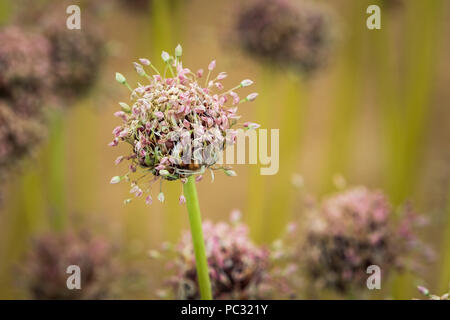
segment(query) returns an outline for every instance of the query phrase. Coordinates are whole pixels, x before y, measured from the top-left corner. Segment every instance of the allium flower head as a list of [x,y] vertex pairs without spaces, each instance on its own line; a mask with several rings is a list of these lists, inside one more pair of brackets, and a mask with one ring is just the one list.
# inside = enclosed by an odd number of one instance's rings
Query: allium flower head
[[48,59],[50,52],[50,47],[48,41],[42,36],[25,31],[16,27],[7,27],[0,30],[0,99],[14,106],[15,112],[26,116],[33,115],[40,111],[42,103],[42,97],[50,85],[51,77],[49,76],[50,70],[50,64]]
[[97,77],[105,56],[105,42],[89,10],[83,10],[82,15],[82,26],[80,30],[71,30],[67,28],[66,23],[67,15],[64,14],[66,5],[58,6],[56,7],[50,7],[40,16],[39,23],[42,33],[46,36],[50,43],[51,47],[51,53],[50,57],[54,84],[54,94],[66,98],[75,98],[80,96],[86,92],[91,88]]
[[342,293],[347,293],[351,290],[365,288],[367,277],[366,268],[371,265],[376,265],[380,267],[384,278],[393,269],[397,267],[404,267],[404,259],[410,247],[417,247],[418,242],[411,230],[413,222],[413,217],[409,211],[396,224],[393,210],[384,194],[378,191],[371,191],[364,187],[358,187],[341,193],[326,199],[317,211],[311,212],[313,216],[309,229],[305,246],[301,251],[306,267],[306,271],[313,282],[318,288],[325,287],[330,288]]
[[10,104],[5,103],[0,100],[0,177],[4,178],[3,176],[9,168],[16,166],[18,162],[33,151],[38,144],[46,135],[46,129],[42,122],[37,118],[18,114]]
[[[108,297],[111,282],[114,278],[114,269],[111,260],[112,248],[109,243],[100,238],[95,238],[87,234],[66,233],[61,235],[51,234],[35,239],[33,244],[23,264],[23,283],[32,299],[99,299]],[[81,273],[81,290],[68,290],[66,283],[68,276],[66,270],[69,265],[76,265],[80,267]]]
[[[138,74],[143,77],[146,84],[139,83],[136,88],[131,88],[123,74],[116,73],[116,80],[131,90],[131,103],[119,102],[121,109],[114,114],[123,122],[113,130],[114,139],[109,146],[116,146],[120,142],[127,142],[131,147],[131,153],[120,160],[129,160],[129,172],[122,176],[112,178],[114,183],[124,179],[130,180],[137,196],[141,195],[143,191],[149,191],[149,186],[142,186],[140,181],[129,179],[132,173],[140,171],[139,176],[150,174],[154,176],[150,184],[158,180],[185,180],[189,175],[201,174],[207,169],[213,170],[222,169],[229,175],[237,175],[227,167],[215,166],[225,146],[234,144],[237,132],[233,127],[240,117],[237,113],[239,104],[256,99],[256,94],[250,94],[241,100],[236,90],[253,84],[250,80],[245,80],[230,90],[224,90],[221,80],[225,79],[227,74],[222,72],[215,75],[216,61],[209,63],[205,80],[202,72],[194,73],[183,65],[180,59],[182,52],[181,46],[177,46],[174,57],[164,51],[161,56],[166,68],[163,72],[158,71],[148,59],[141,59],[133,64]],[[256,123],[243,129],[257,128]],[[164,202],[164,196],[160,194],[159,200]],[[150,76],[148,69],[155,73]]]
[[[220,222],[215,224],[208,221],[203,224],[203,229],[212,288],[213,299],[263,299],[273,297],[274,292],[279,290],[284,279],[273,271],[273,264],[268,250],[253,243],[248,236],[248,227],[239,221],[240,214],[233,212],[231,224]],[[176,249],[176,259],[169,264],[175,269],[176,275],[170,278],[169,283],[177,299],[199,299],[200,297],[197,279],[194,251],[190,233],[186,231]]]
[[305,73],[309,73],[324,65],[327,61],[332,47],[334,37],[330,14],[325,9],[317,4],[304,0],[298,2],[289,0],[253,0],[248,7],[239,12],[236,27],[238,40],[243,48],[251,54],[277,64],[295,68]]

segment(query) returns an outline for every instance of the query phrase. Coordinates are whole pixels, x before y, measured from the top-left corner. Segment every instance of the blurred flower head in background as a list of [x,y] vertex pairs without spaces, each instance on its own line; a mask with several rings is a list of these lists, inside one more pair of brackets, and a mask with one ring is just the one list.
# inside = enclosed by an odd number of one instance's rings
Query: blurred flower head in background
[[0,156],[0,176],[6,174],[8,169],[16,167],[19,161],[31,152],[46,135],[46,131],[43,122],[43,97],[50,87],[50,65],[48,59],[50,48],[48,41],[41,35],[30,33],[16,27],[8,27],[0,30]]
[[333,29],[335,27],[329,12],[319,4],[310,2],[306,0],[299,1],[281,0],[253,0],[250,5],[239,12],[236,24],[237,37],[240,44],[247,52],[268,62],[299,70],[305,74],[309,74],[326,64],[329,59],[335,36]]
[[13,106],[0,101],[0,177],[4,178],[4,174],[6,174],[6,170],[16,166],[22,159],[33,151],[46,134],[46,129],[40,120],[33,117],[22,116],[16,113]]
[[6,27],[0,31],[0,99],[13,106],[14,112],[23,116],[36,116],[40,111],[42,103],[42,97],[46,90],[50,88],[51,80],[50,74],[51,68],[48,58],[50,53],[50,46],[46,38],[38,34],[31,33],[17,27]]
[[[254,82],[247,79],[226,92],[221,81],[227,77],[226,71],[213,76],[213,71],[217,65],[215,59],[211,62],[205,75],[202,68],[195,73],[184,67],[181,62],[182,48],[178,44],[173,57],[166,52],[162,52],[162,58],[165,63],[165,69],[161,74],[148,59],[140,59],[140,63],[134,62],[136,72],[150,83],[144,85],[139,83],[137,88],[132,89],[122,74],[116,73],[116,80],[130,88],[132,105],[120,102],[121,110],[114,114],[123,122],[113,130],[114,139],[109,146],[117,146],[120,140],[132,146],[132,154],[125,156],[121,156],[116,160],[117,164],[125,160],[131,160],[128,173],[123,176],[112,177],[111,183],[117,183],[124,179],[130,180],[129,175],[139,170],[141,178],[150,173],[155,177],[143,190],[138,180],[132,180],[132,189],[129,191],[139,197],[146,191],[150,191],[151,185],[159,179],[170,180],[185,179],[189,176],[203,173],[205,169],[222,170],[231,177],[236,174],[227,167],[214,167],[224,148],[235,143],[237,131],[232,128],[240,117],[237,113],[239,103],[256,100],[257,94],[253,93],[241,99],[235,91],[241,88],[249,86]],[[155,74],[150,76],[144,68],[152,69]],[[165,197],[161,192],[158,198],[162,203]],[[244,124],[244,130],[255,128]],[[147,198],[147,203],[151,202],[151,198]]]
[[417,218],[407,209],[397,222],[394,211],[385,195],[379,191],[372,191],[364,187],[357,187],[337,194],[326,199],[319,208],[314,208],[311,213],[312,217],[307,233],[306,243],[301,251],[302,259],[304,259],[306,271],[315,288],[330,288],[344,294],[356,289],[365,288],[367,277],[366,268],[372,264],[381,267],[382,277],[387,277],[391,270],[406,267],[406,259],[412,248],[419,248],[417,239],[412,230]]
[[[281,295],[290,293],[286,275],[280,272],[278,268],[274,271],[274,264],[268,250],[263,247],[255,245],[249,238],[247,226],[239,221],[241,214],[235,211],[231,218],[232,223],[219,222],[215,223],[207,221],[203,223],[203,229],[212,290],[214,299],[268,299],[273,298],[275,294]],[[175,270],[176,275],[167,280],[173,294],[177,299],[199,299],[200,295],[198,286],[194,252],[190,232],[185,232],[180,242],[176,247],[176,258],[168,265]]]
[[[92,86],[99,75],[100,69],[105,58],[105,50],[106,44],[101,32],[101,28],[94,18],[93,11],[84,9],[81,30],[71,30],[67,28],[66,23],[67,16],[64,5],[54,7],[50,10],[45,10],[45,13],[40,16],[38,30],[49,40],[51,51],[49,57],[51,65],[54,85],[53,90],[54,94],[65,99],[70,98],[78,98],[88,91]],[[67,104],[66,100],[62,101]]]
[[[22,269],[21,280],[30,297],[34,299],[99,299],[109,297],[111,292],[111,283],[117,272],[112,260],[113,249],[110,243],[99,237],[94,237],[86,233],[65,233],[61,234],[49,234],[35,239],[25,259],[22,263]],[[66,284],[67,278],[71,275],[66,273],[66,268],[71,265],[78,265],[81,271],[81,290],[69,290]]]

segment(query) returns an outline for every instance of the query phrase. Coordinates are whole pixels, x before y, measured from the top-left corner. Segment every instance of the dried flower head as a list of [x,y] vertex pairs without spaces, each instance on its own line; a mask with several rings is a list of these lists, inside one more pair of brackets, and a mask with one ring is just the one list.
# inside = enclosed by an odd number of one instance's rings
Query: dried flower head
[[48,41],[43,37],[37,34],[30,33],[16,27],[6,27],[0,31],[0,99],[14,106],[15,113],[29,116],[33,116],[40,111],[42,104],[42,97],[50,85],[51,77],[49,76],[50,68],[49,58],[50,48]]
[[[232,224],[221,222],[215,224],[207,221],[202,225],[205,239],[207,260],[208,260],[212,289],[214,299],[266,299],[272,297],[279,288],[284,288],[287,284],[286,274],[275,273],[269,251],[262,247],[256,245],[249,239],[247,226],[240,222],[238,216],[235,211],[232,215]],[[177,299],[199,299],[200,297],[197,279],[194,251],[190,233],[186,232],[183,236],[181,241],[176,248],[176,259],[170,263],[175,269],[176,275],[170,278],[169,283]]]
[[438,296],[430,293],[430,291],[426,288],[422,286],[418,286],[417,288],[419,292],[429,300],[450,300],[450,284],[449,287],[449,291],[443,295],[442,296]]
[[327,287],[342,293],[347,293],[355,289],[365,288],[367,277],[366,271],[368,266],[375,265],[380,267],[384,278],[393,268],[405,267],[405,256],[412,247],[417,247],[418,242],[411,230],[415,217],[408,211],[397,224],[394,219],[394,212],[383,192],[369,190],[364,187],[357,187],[343,192],[326,199],[318,209],[311,212],[313,216],[302,253],[307,273],[315,286],[319,288]]
[[69,30],[66,25],[65,5],[48,8],[41,17],[39,25],[43,34],[47,37],[51,46],[51,51],[50,55],[54,85],[54,91],[57,96],[68,98],[75,98],[80,96],[87,92],[93,85],[99,74],[100,69],[105,57],[105,42],[99,30],[98,25],[93,18],[92,13],[88,10],[83,10],[82,28],[79,30]]
[[[51,234],[35,239],[23,265],[22,276],[23,284],[31,298],[36,299],[101,299],[109,296],[111,283],[114,278],[114,268],[111,262],[112,247],[108,242],[100,238],[91,236],[85,233],[81,234],[67,233],[59,235]],[[68,276],[66,270],[69,265],[76,265],[80,267],[81,273],[81,290],[68,290],[66,283]]]
[[[237,113],[238,105],[243,102],[252,101],[257,97],[255,93],[241,99],[235,90],[248,86],[253,82],[245,80],[230,90],[225,91],[221,82],[227,75],[223,72],[216,76],[212,75],[216,65],[215,60],[209,64],[206,78],[202,80],[203,70],[193,73],[190,69],[183,67],[180,57],[182,53],[181,45],[176,47],[174,57],[164,51],[161,56],[165,66],[164,72],[160,73],[148,59],[141,59],[133,64],[137,72],[148,84],[138,84],[137,88],[131,88],[124,75],[116,73],[116,80],[130,89],[132,104],[120,102],[121,110],[114,114],[123,122],[113,130],[114,139],[109,146],[116,146],[121,141],[128,143],[132,149],[131,154],[119,157],[116,161],[130,160],[129,171],[125,175],[112,178],[111,183],[117,183],[124,179],[132,183],[131,193],[141,197],[144,191],[149,191],[152,184],[158,180],[180,180],[184,182],[188,176],[202,174],[206,169],[215,170],[220,169],[229,175],[236,175],[229,167],[215,166],[225,146],[234,144],[237,132],[233,127],[240,117]],[[140,184],[140,180],[149,174],[155,176],[145,188]],[[139,170],[139,179],[131,180],[129,175]],[[145,69],[151,69],[155,74],[149,75]],[[159,200],[164,202],[164,196],[160,194]],[[256,128],[255,124],[243,129]]]
[[46,135],[46,129],[42,122],[37,117],[28,117],[24,115],[17,114],[14,107],[9,104],[5,103],[0,100],[0,176],[4,178],[3,176],[9,168],[16,166],[18,162],[31,153]]
[[251,54],[277,64],[298,69],[304,73],[309,73],[324,65],[328,60],[335,37],[329,12],[319,5],[308,1],[302,1],[296,2],[288,0],[255,0],[246,8],[240,11],[236,25],[238,40],[243,48]]

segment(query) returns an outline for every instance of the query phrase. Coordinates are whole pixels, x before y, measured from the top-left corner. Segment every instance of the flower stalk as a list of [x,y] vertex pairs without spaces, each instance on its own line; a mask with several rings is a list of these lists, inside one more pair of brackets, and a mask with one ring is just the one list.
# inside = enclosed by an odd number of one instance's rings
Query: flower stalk
[[201,216],[194,176],[189,176],[186,183],[183,186],[189,217],[191,232],[194,250],[200,295],[202,300],[212,300],[211,286],[210,281],[204,240],[202,226]]

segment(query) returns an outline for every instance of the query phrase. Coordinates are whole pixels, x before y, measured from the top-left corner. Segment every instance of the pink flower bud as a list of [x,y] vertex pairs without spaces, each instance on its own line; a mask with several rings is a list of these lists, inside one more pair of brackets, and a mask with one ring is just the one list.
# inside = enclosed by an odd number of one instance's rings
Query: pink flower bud
[[142,64],[147,66],[151,65],[151,63],[148,59],[144,58],[140,58],[139,60]]
[[254,101],[258,95],[258,93],[252,93],[248,95],[246,99],[249,101]]
[[199,69],[196,74],[198,78],[201,78],[203,76],[204,70],[203,69]]
[[246,122],[242,125],[246,128],[251,129],[256,129],[260,127],[260,125],[256,123],[250,122]]
[[151,195],[148,195],[145,200],[145,201],[147,205],[151,205],[152,203],[152,199]]
[[429,290],[426,288],[422,286],[418,286],[417,288],[421,294],[424,294],[422,295],[428,296],[429,294]]
[[179,197],[179,201],[180,205],[182,205],[186,203],[186,199],[184,195],[182,195]]
[[226,72],[222,72],[217,76],[217,80],[222,80],[226,78],[227,77],[227,73]]
[[253,84],[253,81],[248,79],[244,79],[246,80],[241,81],[240,85],[241,87],[245,87],[249,86]]
[[115,163],[117,165],[121,163],[124,159],[124,156],[120,156],[116,158]]
[[113,147],[118,145],[119,141],[116,137],[113,141],[108,144],[108,146]]
[[215,60],[211,61],[211,62],[208,67],[208,70],[211,71],[216,67],[216,60]]

